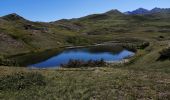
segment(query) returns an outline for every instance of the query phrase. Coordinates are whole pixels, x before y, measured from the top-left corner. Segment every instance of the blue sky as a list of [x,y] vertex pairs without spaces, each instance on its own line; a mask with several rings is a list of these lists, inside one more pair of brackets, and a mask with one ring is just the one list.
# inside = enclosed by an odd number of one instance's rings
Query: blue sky
[[170,0],[0,0],[0,16],[6,15],[12,13],[16,13],[26,18],[27,19],[34,21],[43,21],[47,22],[49,21],[53,21],[65,18],[69,19],[72,18],[76,18],[87,15],[95,13],[102,13],[112,9],[117,9],[123,12],[128,11],[130,11],[141,7],[144,8],[151,9],[155,7],[166,8],[170,8]]

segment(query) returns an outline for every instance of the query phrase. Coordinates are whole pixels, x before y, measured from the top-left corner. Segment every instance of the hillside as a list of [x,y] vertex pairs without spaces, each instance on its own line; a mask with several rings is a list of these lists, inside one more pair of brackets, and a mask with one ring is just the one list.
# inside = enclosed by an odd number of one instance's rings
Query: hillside
[[80,18],[67,20],[65,19],[53,22],[46,23],[42,22],[33,22],[26,19],[16,14],[11,14],[4,16],[0,18],[0,50],[0,54],[5,56],[14,55],[22,53],[42,51],[48,49],[61,47],[69,45],[85,45],[90,44],[107,41],[112,41],[115,39],[132,37],[136,38],[153,39],[159,39],[159,36],[167,37],[164,39],[170,39],[168,34],[170,31],[169,26],[170,28],[170,19],[169,21],[170,15],[169,10],[165,9],[165,11],[163,12],[153,9],[152,12],[159,12],[157,13],[146,14],[140,15],[136,14],[128,15],[121,12],[117,10],[112,10],[105,13],[91,15]]
[[124,100],[133,100],[140,99],[145,100],[149,99],[158,100],[170,100],[170,68],[169,69],[170,64],[169,60],[158,61],[159,56],[159,52],[164,48],[166,48],[169,42],[161,41],[163,42],[152,42],[151,45],[144,50],[138,50],[137,54],[133,59],[131,63],[127,64],[115,65],[99,66],[97,67],[89,66],[89,68],[69,68],[47,69],[32,69],[20,67],[0,66],[0,80],[1,98],[9,100],[9,99],[18,100],[23,100],[23,99],[27,100],[34,99],[39,100],[43,99],[68,100],[94,100],[92,99],[101,100],[115,100],[119,99]]
[[11,54],[13,55],[14,54],[27,52],[41,50],[41,49],[43,50],[52,48],[56,48],[61,45],[62,46],[66,37],[66,36],[70,36],[76,34],[66,30],[64,30],[59,27],[53,25],[49,23],[36,22],[32,22],[25,19],[16,14],[11,14],[6,16],[1,17],[0,22],[0,33],[1,37],[0,42],[1,47],[0,45],[1,54],[3,53],[4,55]]
[[[26,66],[22,67],[14,64],[5,64],[0,65],[0,99],[9,100],[44,100],[48,99],[61,100],[170,100],[170,46],[170,11],[167,9],[156,8],[150,11],[155,13],[148,13],[148,11],[141,9],[135,11],[135,14],[131,14],[123,13],[117,10],[112,10],[104,13],[89,15],[84,17],[73,19],[64,19],[48,23],[40,22],[32,22],[16,14],[11,14],[1,17],[0,18],[0,61],[15,55],[24,55],[18,58],[21,62],[27,59],[27,64],[30,61],[38,62],[37,61],[46,59],[50,56],[56,54],[56,52],[68,46],[74,46],[79,45],[83,46],[91,44],[104,43],[102,42],[109,43],[131,44],[132,48],[135,47],[135,43],[140,43],[143,45],[144,41],[149,44],[145,47],[141,48],[142,47],[135,48],[135,54],[133,57],[129,58],[127,63],[122,63],[118,64],[114,63],[103,65],[99,65],[95,66],[89,65],[85,67],[77,68],[37,69],[27,68]],[[37,57],[32,58],[29,54],[35,54]],[[53,52],[45,51],[52,48]],[[24,54],[28,52],[28,56]],[[41,55],[41,53],[41,52],[46,52]]]

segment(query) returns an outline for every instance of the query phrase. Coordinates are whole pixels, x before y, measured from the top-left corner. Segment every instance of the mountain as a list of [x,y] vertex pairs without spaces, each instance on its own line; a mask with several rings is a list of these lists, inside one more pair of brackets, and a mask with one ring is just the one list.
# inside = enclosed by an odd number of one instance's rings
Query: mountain
[[111,10],[109,11],[104,13],[98,14],[94,14],[83,17],[82,17],[78,19],[84,20],[95,21],[109,19],[115,17],[120,17],[124,15],[124,14],[117,10]]
[[158,7],[154,8],[150,10],[149,10],[142,8],[137,9],[133,11],[124,12],[126,13],[124,14],[131,15],[141,15],[152,14],[156,14],[163,13],[161,14],[166,13],[170,13],[170,8],[156,8]]
[[13,13],[2,17],[2,19],[10,21],[23,20],[27,20],[15,13]]
[[158,7],[154,8],[151,10],[150,9],[150,13],[170,13],[170,8],[156,8]]
[[15,13],[0,17],[0,56],[2,55],[6,56],[13,55],[30,52],[34,52],[41,51],[49,49],[62,47],[70,45],[85,45],[104,42],[109,41],[117,40],[121,37],[120,42],[125,40],[121,38],[126,36],[126,39],[134,37],[141,38],[148,38],[157,39],[160,35],[167,38],[170,38],[168,34],[170,31],[170,22],[169,17],[170,19],[169,9],[163,9],[155,8],[150,11],[148,11],[153,13],[149,14],[147,10],[140,8],[132,13],[134,14],[124,14],[117,10],[111,10],[107,12],[99,14],[94,14],[79,18],[73,19],[65,19],[53,22],[46,23],[42,22],[35,22],[29,21],[21,16],[20,16]]
[[123,15],[123,13],[115,9],[111,10],[105,13],[105,14],[110,15]]
[[149,10],[142,8],[138,8],[140,9],[137,9],[133,11],[129,12],[131,11],[125,12],[125,14],[134,15],[147,14],[149,13]]
[[158,7],[154,8],[151,10],[150,9],[150,13],[158,13],[163,11],[165,9],[157,8]]

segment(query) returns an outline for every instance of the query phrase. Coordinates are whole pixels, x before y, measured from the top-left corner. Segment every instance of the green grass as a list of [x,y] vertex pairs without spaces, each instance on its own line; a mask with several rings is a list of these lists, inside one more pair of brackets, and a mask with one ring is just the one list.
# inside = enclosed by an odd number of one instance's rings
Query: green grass
[[46,82],[44,76],[40,75],[42,74],[36,73],[23,73],[17,72],[19,73],[14,73],[14,74],[1,77],[0,78],[0,90],[5,91],[17,91],[25,89],[28,89],[29,87],[36,86],[45,86]]
[[[0,75],[3,80],[2,85],[4,81],[10,84],[9,86],[15,89],[18,86],[14,80],[18,80],[18,84],[22,83],[27,84],[28,80],[31,82],[34,80],[34,77],[28,77],[28,72],[31,75],[35,73],[40,73],[37,75],[41,77],[43,76],[44,78],[38,78],[38,82],[44,81],[45,79],[46,85],[40,86],[42,85],[25,85],[29,87],[20,90],[14,91],[10,91],[7,89],[1,90],[0,97],[3,99],[14,99],[21,100],[26,99],[24,100],[36,99],[40,100],[45,99],[68,100],[94,100],[92,99],[101,100],[115,100],[119,99],[128,100],[145,99],[143,100],[149,99],[158,100],[169,100],[170,96],[169,91],[170,93],[170,70],[169,66],[170,66],[169,60],[161,61],[156,61],[160,56],[159,52],[167,46],[167,42],[164,41],[160,42],[151,42],[150,46],[144,49],[138,50],[135,57],[131,58],[131,63],[124,64],[118,65],[109,65],[101,67],[87,68],[68,68],[35,70],[37,69],[30,70],[25,68],[11,67],[0,67]],[[12,73],[23,73],[23,78],[16,78],[16,74]],[[6,76],[10,76],[10,78],[6,78]],[[12,80],[14,82],[8,82]],[[37,82],[37,80],[32,83]]]
[[[33,85],[28,88],[30,89],[24,89],[16,91],[9,91],[5,90],[1,91],[1,97],[4,99],[15,99],[19,100],[26,99],[26,100],[33,99],[50,99],[71,100],[87,100],[91,99],[104,100],[102,99],[108,100],[127,99],[125,100],[140,99],[153,99],[168,100],[169,98],[170,85],[169,84],[169,74],[164,73],[160,72],[150,72],[130,70],[123,69],[117,68],[95,68],[93,69],[67,69],[55,70],[51,71],[51,70],[42,71],[42,74],[49,80],[46,86],[40,87],[42,86],[37,86]],[[15,83],[11,83],[12,87]],[[20,80],[21,83],[24,80]]]

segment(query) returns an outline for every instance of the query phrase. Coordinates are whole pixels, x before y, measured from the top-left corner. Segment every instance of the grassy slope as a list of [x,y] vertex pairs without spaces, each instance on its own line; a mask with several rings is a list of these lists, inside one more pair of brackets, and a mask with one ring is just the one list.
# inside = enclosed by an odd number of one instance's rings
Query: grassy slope
[[[103,18],[94,21],[93,17],[96,19],[96,15],[92,15],[92,21],[89,17],[77,20],[73,20],[69,23],[73,24],[78,23],[82,25],[84,29],[78,30],[71,30],[71,32],[69,28],[57,23],[53,23],[48,26],[52,32],[52,33],[49,33],[47,40],[45,43],[49,44],[50,36],[55,37],[56,42],[60,41],[61,45],[68,44],[67,41],[63,41],[63,39],[67,40],[69,36],[70,37],[76,37],[80,36],[84,38],[83,39],[74,41],[74,38],[69,42],[76,45],[80,41],[89,41],[84,39],[90,39],[89,43],[94,43],[118,39],[123,40],[129,38],[137,38],[144,39],[150,42],[152,44],[144,50],[139,50],[134,58],[133,58],[131,63],[126,65],[116,65],[104,66],[101,68],[72,69],[40,70],[31,70],[24,68],[4,67],[0,67],[0,77],[3,77],[7,75],[11,75],[14,76],[13,73],[24,72],[22,73],[31,72],[37,72],[43,75],[47,84],[44,86],[38,86],[36,85],[28,86],[28,88],[19,90],[15,89],[10,92],[9,87],[4,86],[7,90],[0,91],[0,99],[15,99],[19,100],[28,99],[55,99],[68,100],[72,99],[81,100],[81,99],[86,100],[93,99],[102,100],[106,99],[109,100],[113,100],[122,99],[126,100],[145,99],[151,99],[170,100],[170,67],[169,69],[170,64],[169,60],[161,61],[156,61],[159,57],[159,51],[164,48],[168,46],[170,37],[168,29],[169,29],[170,23],[168,19],[170,17],[166,18],[160,19],[160,16],[155,17],[151,16],[133,16],[119,17],[123,15],[120,15],[116,18],[115,16],[111,17],[101,15],[99,16]],[[24,42],[27,48],[41,48],[42,46],[36,43],[39,41],[44,40],[45,34],[36,41],[30,42]],[[17,27],[9,26],[13,28],[6,30],[10,27],[6,28],[2,27],[4,32],[15,34],[13,32]],[[88,33],[93,35],[78,35],[82,33]],[[27,39],[31,36],[24,35]],[[100,33],[100,35],[94,35],[94,33]],[[25,34],[30,34],[28,30]],[[159,36],[163,36],[165,38],[159,38]],[[37,37],[41,36],[40,34],[36,35]],[[69,24],[64,22],[66,26]],[[21,35],[17,31],[17,35]],[[14,81],[12,86],[16,84]],[[43,27],[42,23],[40,26]],[[53,32],[56,34],[52,34]],[[29,78],[26,80],[30,80]]]
[[[5,90],[0,92],[0,97],[4,99],[15,99],[19,100],[26,99],[37,99],[42,100],[42,99],[77,100],[91,100],[95,99],[100,100],[115,100],[119,99],[124,100],[149,99],[170,100],[170,70],[169,66],[170,66],[169,60],[161,61],[156,61],[159,57],[159,51],[163,48],[167,46],[167,41],[165,42],[153,42],[150,47],[146,48],[146,50],[139,50],[137,54],[133,59],[133,61],[131,64],[123,65],[111,65],[100,68],[88,68],[66,69],[60,68],[62,69],[46,70],[31,70],[23,68],[5,67],[0,67],[0,76],[4,78],[4,75],[10,75],[14,73],[23,72],[23,73],[32,72],[30,73],[38,72],[44,76],[47,83],[45,86],[29,86],[28,89],[15,90],[9,91],[11,90]],[[4,87],[7,88],[9,87]]]
[[[170,26],[169,15],[149,15],[145,16],[137,15],[124,15],[117,11],[111,11],[103,14],[98,14],[92,15],[77,19],[67,20],[63,20],[55,22],[47,23],[34,22],[28,21],[20,17],[14,20],[13,17],[11,19],[11,15],[0,18],[0,36],[2,33],[2,35],[7,38],[0,40],[0,46],[1,44],[0,51],[1,49],[0,55],[12,55],[21,53],[25,52],[36,51],[41,51],[47,49],[56,48],[67,45],[84,45],[101,42],[114,40],[118,38],[126,38],[135,37],[145,39],[159,39],[159,36],[165,36],[164,40],[170,38],[168,33],[170,32],[169,28]],[[31,25],[34,27],[31,29],[24,29],[25,24],[26,25]],[[42,30],[45,28],[47,31]]]
[[[76,32],[73,33],[73,32],[61,29],[56,26],[52,25],[49,23],[44,23],[34,22],[28,21],[24,19],[14,20],[8,20],[1,18],[0,31],[1,38],[0,43],[1,47],[0,48],[1,51],[0,54],[7,55],[13,55],[17,54],[22,53],[33,51],[40,51],[53,48],[57,48],[66,45],[65,40],[68,37],[74,35],[76,35]],[[31,25],[34,27],[30,29],[27,29],[23,28],[27,25]],[[48,30],[45,30],[46,29]]]

